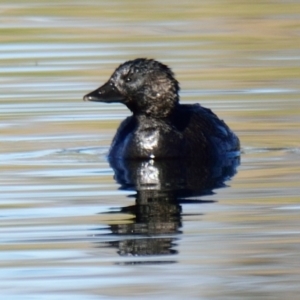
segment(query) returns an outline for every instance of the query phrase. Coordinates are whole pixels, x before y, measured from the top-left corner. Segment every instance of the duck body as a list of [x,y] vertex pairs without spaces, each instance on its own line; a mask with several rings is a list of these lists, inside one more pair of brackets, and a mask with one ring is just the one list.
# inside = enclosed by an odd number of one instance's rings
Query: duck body
[[227,154],[233,154],[239,150],[239,140],[223,121],[218,118],[211,110],[201,107],[198,103],[193,105],[179,105],[169,118],[159,119],[151,118],[143,116],[131,116],[127,118],[121,123],[112,143],[109,154],[110,157],[130,159],[141,158],[180,158],[189,157],[205,159],[214,158]]
[[205,108],[198,104],[180,104],[178,94],[179,86],[171,70],[166,66],[154,60],[142,59],[138,59],[124,63],[119,66],[106,84],[84,97],[84,100],[104,102],[122,102],[133,112],[132,116],[125,119],[120,125],[110,147],[109,159],[151,159],[174,158],[187,158],[200,159],[205,161],[218,159],[224,156],[233,155],[238,155],[240,146],[238,137],[231,131],[224,121],[220,120],[210,109]]

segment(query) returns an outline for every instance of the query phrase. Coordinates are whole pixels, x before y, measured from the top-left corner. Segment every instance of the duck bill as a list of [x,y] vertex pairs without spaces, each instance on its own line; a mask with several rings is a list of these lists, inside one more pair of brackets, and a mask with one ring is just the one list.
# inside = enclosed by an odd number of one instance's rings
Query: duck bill
[[123,97],[115,87],[111,86],[109,82],[107,82],[102,86],[88,94],[84,96],[83,100],[85,101],[102,102],[110,103],[119,102],[123,102],[124,98]]

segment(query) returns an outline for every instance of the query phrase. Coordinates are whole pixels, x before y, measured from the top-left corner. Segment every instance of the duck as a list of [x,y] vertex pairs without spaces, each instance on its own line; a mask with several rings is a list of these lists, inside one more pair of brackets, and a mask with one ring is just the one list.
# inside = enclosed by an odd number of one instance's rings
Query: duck
[[210,161],[230,156],[238,156],[240,148],[239,139],[223,120],[219,119],[215,113],[199,104],[181,104],[179,97],[180,86],[173,72],[168,66],[154,59],[139,58],[127,61],[118,66],[106,83],[83,97],[85,101],[112,103],[123,103],[133,114],[122,121],[112,141],[108,155],[109,159],[171,159],[188,158],[206,161]]

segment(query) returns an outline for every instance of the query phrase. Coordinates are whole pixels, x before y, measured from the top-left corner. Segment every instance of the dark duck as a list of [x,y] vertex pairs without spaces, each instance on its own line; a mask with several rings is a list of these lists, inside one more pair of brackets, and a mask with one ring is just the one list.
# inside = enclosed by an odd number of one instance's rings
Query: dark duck
[[179,84],[170,68],[156,60],[140,58],[122,63],[114,72],[106,84],[84,96],[84,100],[109,103],[120,102],[127,106],[133,114],[121,123],[113,140],[109,153],[109,159],[151,159],[174,158],[189,158],[206,161],[219,159],[228,156],[238,156],[240,147],[239,139],[229,128],[224,121],[219,119],[212,111],[198,104],[179,104]]

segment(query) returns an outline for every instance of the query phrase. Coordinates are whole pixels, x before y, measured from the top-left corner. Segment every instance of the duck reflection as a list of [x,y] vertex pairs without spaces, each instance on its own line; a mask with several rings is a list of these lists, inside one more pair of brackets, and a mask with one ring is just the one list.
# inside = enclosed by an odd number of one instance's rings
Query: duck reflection
[[129,223],[125,224],[110,225],[111,235],[119,237],[117,241],[108,242],[109,246],[117,247],[119,255],[127,256],[168,255],[178,253],[173,248],[177,239],[181,233],[180,229],[182,225],[182,204],[193,203],[199,204],[213,202],[209,201],[200,200],[199,197],[213,194],[213,189],[226,186],[224,182],[232,177],[236,172],[236,168],[239,164],[239,157],[233,157],[217,162],[206,164],[198,163],[193,160],[157,160],[139,161],[111,160],[110,164],[114,171],[116,181],[121,185],[120,189],[127,190],[135,190],[135,205],[121,208],[118,212],[109,212],[112,213],[122,213],[129,214],[133,216]]

